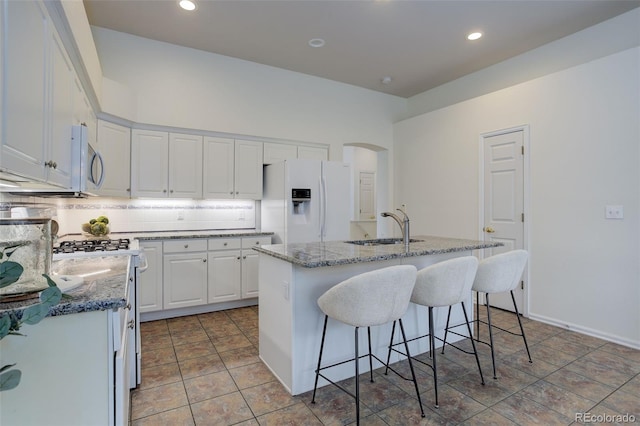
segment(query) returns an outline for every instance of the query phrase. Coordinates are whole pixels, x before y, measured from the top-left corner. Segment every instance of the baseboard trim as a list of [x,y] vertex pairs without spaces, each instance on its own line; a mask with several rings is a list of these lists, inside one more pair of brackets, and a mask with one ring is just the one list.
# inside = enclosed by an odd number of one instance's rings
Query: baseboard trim
[[243,307],[249,306],[258,305],[258,298],[252,298],[235,301],[204,305],[192,307],[166,310],[143,313],[140,314],[140,322],[144,322],[193,315]]
[[627,347],[640,350],[640,341],[636,341],[596,330],[573,323],[562,322],[556,319],[530,312],[528,317],[531,319],[572,331],[598,338]]

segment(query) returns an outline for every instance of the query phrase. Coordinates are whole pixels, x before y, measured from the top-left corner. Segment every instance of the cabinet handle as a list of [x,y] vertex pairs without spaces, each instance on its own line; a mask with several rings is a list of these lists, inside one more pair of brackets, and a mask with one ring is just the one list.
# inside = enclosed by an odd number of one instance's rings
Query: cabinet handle
[[168,191],[165,189],[163,189],[163,193],[166,193]]
[[175,191],[172,189],[168,192],[172,193]]
[[232,192],[231,190],[230,195],[233,195],[233,191]]
[[204,261],[206,264],[207,260],[208,259],[203,259],[203,263]]
[[45,161],[44,165],[51,168],[56,169],[57,167],[57,163],[51,160],[50,160],[46,162]]
[[237,192],[234,194],[238,195],[239,193],[239,191],[235,191]]
[[134,329],[135,325],[135,321],[134,320],[130,320],[128,323],[128,328],[133,329]]
[[127,187],[126,192],[130,192],[131,190],[132,189],[128,188]]
[[187,244],[185,244],[184,247],[186,249],[190,246]]
[[243,259],[246,259],[247,258],[246,254],[244,257],[243,255]]
[[239,260],[242,258],[239,256],[236,258]]
[[229,244],[226,242],[222,245],[226,246]]

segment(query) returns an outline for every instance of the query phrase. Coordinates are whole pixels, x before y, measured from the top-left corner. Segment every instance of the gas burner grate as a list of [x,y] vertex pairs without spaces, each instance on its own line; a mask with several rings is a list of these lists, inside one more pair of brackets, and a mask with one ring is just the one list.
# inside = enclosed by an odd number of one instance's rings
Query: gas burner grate
[[130,240],[127,238],[122,238],[118,239],[72,240],[61,242],[53,247],[53,254],[65,253],[88,252],[99,252],[125,250],[129,250]]

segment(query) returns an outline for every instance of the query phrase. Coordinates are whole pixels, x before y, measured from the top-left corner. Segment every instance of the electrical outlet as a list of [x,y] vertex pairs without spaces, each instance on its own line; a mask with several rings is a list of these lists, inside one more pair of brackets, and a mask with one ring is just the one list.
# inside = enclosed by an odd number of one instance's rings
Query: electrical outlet
[[177,212],[177,220],[184,220],[184,210],[180,209]]
[[608,219],[623,219],[624,215],[623,210],[623,206],[621,205],[607,205],[605,208],[605,218]]

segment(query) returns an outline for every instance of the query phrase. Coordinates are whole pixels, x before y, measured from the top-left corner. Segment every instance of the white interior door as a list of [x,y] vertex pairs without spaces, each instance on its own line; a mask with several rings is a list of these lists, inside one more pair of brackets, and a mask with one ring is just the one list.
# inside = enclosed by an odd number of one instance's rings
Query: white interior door
[[375,172],[361,171],[359,174],[359,221],[365,221],[374,220],[376,219],[375,202]]
[[[484,168],[484,216],[483,232],[485,241],[502,242],[504,246],[484,250],[485,257],[524,247],[524,130],[520,129],[515,131],[487,136],[483,136]],[[492,306],[513,311],[513,304],[509,292],[500,294],[491,295],[490,302]],[[518,286],[514,293],[519,312],[523,314],[524,298],[524,292],[522,286]]]

